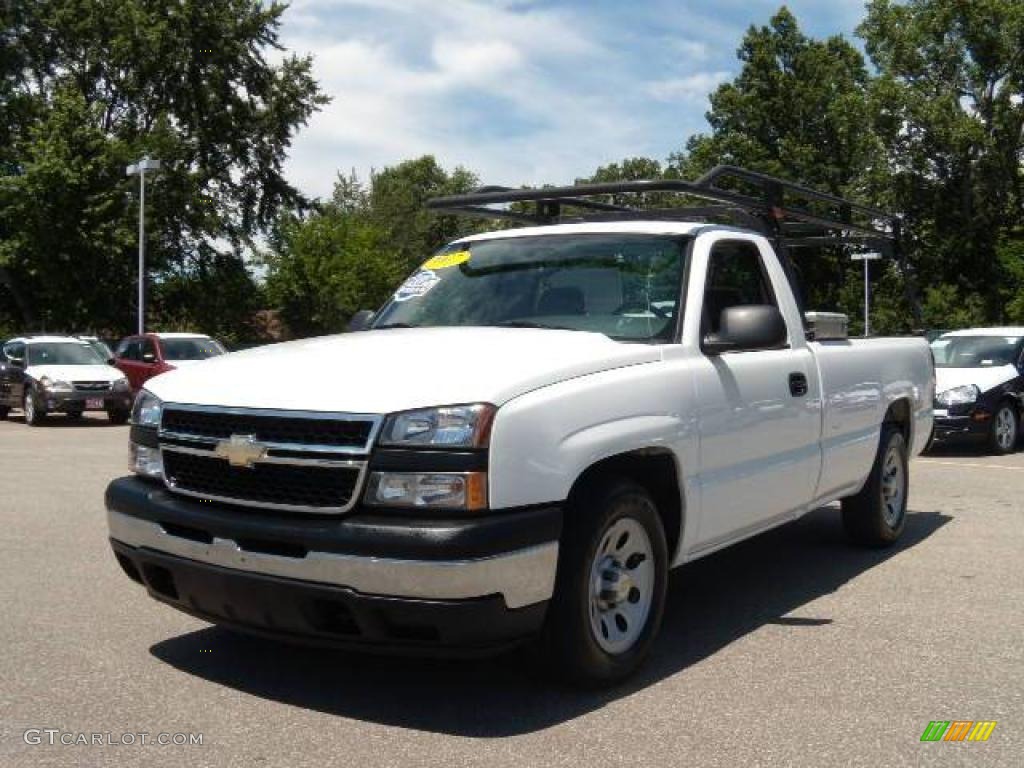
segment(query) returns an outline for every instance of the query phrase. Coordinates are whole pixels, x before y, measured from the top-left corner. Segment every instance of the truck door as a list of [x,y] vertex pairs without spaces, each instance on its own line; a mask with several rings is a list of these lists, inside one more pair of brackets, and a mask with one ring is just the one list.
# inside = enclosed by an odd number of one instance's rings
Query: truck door
[[698,274],[705,265],[703,291],[693,291],[700,296],[699,339],[717,330],[722,311],[728,307],[757,304],[776,305],[786,319],[790,337],[786,348],[702,355],[695,378],[699,437],[701,511],[695,547],[699,550],[716,546],[788,518],[811,500],[820,466],[821,396],[816,366],[806,341],[796,302],[778,260],[764,240],[720,233],[699,238],[694,250],[694,268]]

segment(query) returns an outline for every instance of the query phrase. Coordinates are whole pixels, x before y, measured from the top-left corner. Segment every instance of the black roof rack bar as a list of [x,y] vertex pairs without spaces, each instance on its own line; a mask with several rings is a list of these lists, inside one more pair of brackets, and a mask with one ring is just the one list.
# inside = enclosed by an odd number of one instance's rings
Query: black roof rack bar
[[[849,202],[830,194],[818,192],[807,187],[770,176],[730,166],[718,166],[695,182],[676,179],[637,180],[586,184],[561,187],[515,189],[500,187],[486,187],[473,193],[435,198],[427,202],[427,207],[436,210],[466,210],[474,215],[493,215],[499,218],[509,218],[506,213],[485,206],[522,202],[537,203],[537,217],[545,223],[554,223],[561,218],[561,205],[584,207],[579,203],[590,203],[589,207],[626,214],[630,217],[638,211],[650,216],[664,215],[664,210],[658,213],[581,199],[601,195],[669,192],[733,206],[748,213],[760,215],[782,227],[793,220],[816,226],[826,230],[860,234],[883,239],[897,239],[899,227],[898,219],[877,209]],[[808,202],[817,202],[839,208],[838,217],[813,211],[803,206],[786,205],[785,194],[788,192]],[[761,198],[717,187],[716,182],[730,179],[758,186],[764,194]],[[853,221],[853,213],[869,218],[871,224],[864,224]],[[874,226],[874,220],[881,220],[891,231]]]
[[713,185],[715,181],[724,178],[732,178],[752,182],[763,185],[770,184],[780,184],[784,190],[793,192],[812,200],[828,203],[839,206],[847,206],[853,211],[859,212],[872,218],[891,219],[895,217],[879,209],[864,205],[851,202],[837,196],[822,192],[797,183],[787,181],[765,174],[730,165],[719,165],[699,178],[696,183],[704,185]]
[[[767,234],[767,229],[763,220],[741,208],[724,205],[710,205],[706,206],[690,206],[674,208],[634,209],[621,212],[574,217],[568,216],[562,218],[562,222],[609,222],[631,220],[686,221],[701,220],[709,221],[716,218],[731,219],[740,226]],[[492,212],[496,209],[484,209]],[[814,232],[821,232],[818,227]]]

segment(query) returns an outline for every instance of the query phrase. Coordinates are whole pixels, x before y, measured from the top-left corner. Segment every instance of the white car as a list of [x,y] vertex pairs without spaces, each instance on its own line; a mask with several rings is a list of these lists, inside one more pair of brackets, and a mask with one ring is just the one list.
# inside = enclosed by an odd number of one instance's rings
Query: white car
[[1017,450],[1021,415],[1024,410],[1024,326],[1008,327],[977,328],[946,333],[932,342],[937,378],[935,410],[935,439],[940,441],[958,438],[975,438],[986,441],[991,451],[997,454],[1006,454]]
[[[921,338],[812,340],[785,267],[765,234],[714,223],[640,219],[541,226],[472,235],[446,246],[405,282],[364,332],[291,342],[220,357],[152,380],[134,403],[133,476],[115,480],[106,492],[110,541],[119,563],[158,600],[201,618],[266,636],[360,648],[495,650],[539,635],[559,670],[578,680],[610,682],[628,675],[648,652],[662,619],[668,571],[842,498],[844,525],[855,540],[872,545],[892,544],[904,529],[909,488],[908,459],[923,448],[931,432],[934,374],[929,345]],[[539,198],[575,192],[544,189]]]
[[12,408],[22,408],[27,425],[38,426],[50,413],[61,413],[71,419],[78,419],[87,410],[104,410],[112,422],[123,425],[128,419],[132,402],[131,389],[125,375],[105,362],[90,343],[76,337],[54,336],[27,336],[12,338],[3,344],[0,359],[0,419],[6,418]]

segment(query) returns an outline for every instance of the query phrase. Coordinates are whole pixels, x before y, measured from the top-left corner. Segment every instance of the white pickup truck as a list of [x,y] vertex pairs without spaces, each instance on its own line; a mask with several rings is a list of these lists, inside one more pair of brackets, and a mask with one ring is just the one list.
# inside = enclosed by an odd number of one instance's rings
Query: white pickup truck
[[844,524],[856,542],[890,545],[905,527],[909,458],[923,449],[932,429],[935,369],[924,338],[812,340],[786,270],[769,237],[759,232],[700,221],[652,219],[512,228],[459,239],[433,256],[401,286],[364,331],[280,344],[224,356],[149,380],[135,404],[131,434],[134,476],[115,480],[106,492],[110,540],[120,565],[156,599],[211,622],[266,636],[333,646],[461,653],[494,651],[536,636],[559,669],[577,680],[607,683],[627,676],[647,654],[661,622],[669,570],[840,499]]

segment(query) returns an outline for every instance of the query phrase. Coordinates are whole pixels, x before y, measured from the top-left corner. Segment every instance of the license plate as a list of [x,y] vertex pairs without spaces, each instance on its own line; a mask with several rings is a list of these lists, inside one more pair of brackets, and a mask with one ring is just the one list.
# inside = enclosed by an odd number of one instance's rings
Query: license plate
[[104,400],[101,398],[90,398],[86,400],[86,409],[96,410],[103,409],[104,405]]

